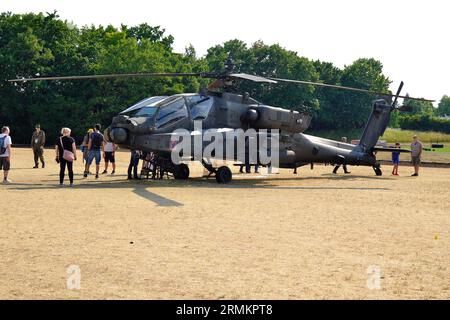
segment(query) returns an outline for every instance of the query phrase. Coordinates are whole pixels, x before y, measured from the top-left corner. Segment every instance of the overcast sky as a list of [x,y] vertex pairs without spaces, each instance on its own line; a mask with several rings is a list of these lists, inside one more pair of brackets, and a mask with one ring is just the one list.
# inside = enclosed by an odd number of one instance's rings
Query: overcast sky
[[110,24],[117,26],[121,24],[134,25],[145,22],[151,25],[159,25],[175,37],[174,50],[182,53],[187,45],[193,44],[199,55],[205,55],[207,48],[231,39],[238,38],[250,44],[258,40],[271,44],[276,43],[309,58],[332,62],[340,68],[361,57],[373,57],[383,62],[385,74],[393,81],[391,88],[394,92],[402,79],[405,83],[404,91],[413,96],[424,97],[438,100],[445,94],[450,95],[450,0],[378,0],[374,1],[354,0],[309,0],[271,0],[248,1],[240,0],[214,1],[210,0],[175,0],[155,1],[129,0],[125,1],[85,0],[0,0],[0,12],[10,11],[14,13],[58,11],[61,18],[69,20],[80,26],[87,24],[103,25]]

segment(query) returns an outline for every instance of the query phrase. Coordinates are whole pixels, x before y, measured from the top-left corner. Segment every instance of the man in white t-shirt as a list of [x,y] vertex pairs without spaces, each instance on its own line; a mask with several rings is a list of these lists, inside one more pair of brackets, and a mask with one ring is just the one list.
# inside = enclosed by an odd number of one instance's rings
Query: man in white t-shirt
[[105,140],[104,145],[104,151],[103,155],[105,164],[105,168],[102,174],[106,174],[107,172],[109,162],[111,162],[112,166],[112,170],[111,174],[115,173],[116,166],[115,161],[115,152],[117,149],[117,145],[111,142]]
[[9,127],[5,126],[2,128],[2,132],[0,135],[0,170],[4,170],[4,175],[3,184],[8,184],[12,182],[8,179],[8,175],[10,168],[11,153],[11,149],[12,141],[10,135],[9,137],[10,131]]

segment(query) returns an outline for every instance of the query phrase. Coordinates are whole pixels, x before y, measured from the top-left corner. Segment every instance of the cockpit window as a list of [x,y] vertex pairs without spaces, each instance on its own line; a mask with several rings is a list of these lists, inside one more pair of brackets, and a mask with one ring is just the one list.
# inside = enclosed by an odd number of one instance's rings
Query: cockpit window
[[132,116],[137,117],[153,117],[157,110],[157,108],[155,107],[144,107],[140,109]]
[[184,98],[181,97],[171,102],[166,105],[160,107],[159,110],[156,121],[157,129],[162,127],[167,126],[184,118],[188,117],[188,114]]
[[190,108],[192,120],[201,120],[206,119],[213,104],[213,99],[206,96],[197,95],[193,96],[187,97],[188,104]]

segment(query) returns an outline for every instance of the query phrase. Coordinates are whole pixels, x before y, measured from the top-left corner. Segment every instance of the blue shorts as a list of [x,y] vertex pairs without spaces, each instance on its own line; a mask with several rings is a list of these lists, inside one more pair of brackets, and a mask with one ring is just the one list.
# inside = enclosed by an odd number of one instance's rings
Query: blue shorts
[[392,160],[392,164],[397,165],[399,164],[399,159],[394,159],[396,160]]
[[95,161],[96,165],[99,165],[101,161],[101,154],[100,150],[90,150],[89,152],[87,161],[88,165],[91,165],[95,157]]

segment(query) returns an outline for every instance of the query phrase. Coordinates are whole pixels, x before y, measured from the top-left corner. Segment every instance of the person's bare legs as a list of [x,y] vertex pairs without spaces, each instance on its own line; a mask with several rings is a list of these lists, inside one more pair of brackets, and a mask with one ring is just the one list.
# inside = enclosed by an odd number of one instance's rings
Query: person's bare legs
[[[103,173],[107,173],[107,171],[109,163],[108,161],[105,161],[105,167]],[[114,169],[114,164],[113,166],[113,171]]]

